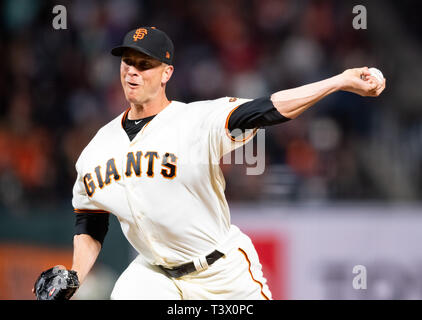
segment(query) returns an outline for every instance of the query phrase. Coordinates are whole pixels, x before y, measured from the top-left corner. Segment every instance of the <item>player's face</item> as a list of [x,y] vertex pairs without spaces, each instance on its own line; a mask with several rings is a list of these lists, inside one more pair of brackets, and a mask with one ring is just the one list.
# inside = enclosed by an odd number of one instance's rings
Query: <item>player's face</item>
[[136,104],[143,104],[153,99],[163,91],[163,74],[168,66],[161,62],[142,53],[130,49],[126,49],[122,57],[120,72],[122,84],[126,99],[131,103]]

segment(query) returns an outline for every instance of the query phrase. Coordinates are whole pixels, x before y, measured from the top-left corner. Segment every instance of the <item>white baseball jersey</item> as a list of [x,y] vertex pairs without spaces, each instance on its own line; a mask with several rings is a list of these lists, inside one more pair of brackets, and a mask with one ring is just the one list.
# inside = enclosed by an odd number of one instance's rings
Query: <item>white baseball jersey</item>
[[171,267],[191,261],[196,257],[208,254],[216,249],[224,253],[229,249],[232,238],[238,235],[239,229],[231,225],[229,208],[224,195],[225,182],[219,163],[222,156],[252,139],[257,130],[249,130],[242,137],[233,139],[228,132],[227,126],[230,115],[237,107],[250,100],[226,97],[215,100],[203,101],[188,104],[173,101],[142,128],[131,142],[122,126],[122,120],[127,116],[128,110],[100,129],[96,135],[82,152],[76,164],[78,176],[74,186],[72,203],[76,212],[108,212],[117,216],[125,236],[137,251],[141,253],[149,263]]

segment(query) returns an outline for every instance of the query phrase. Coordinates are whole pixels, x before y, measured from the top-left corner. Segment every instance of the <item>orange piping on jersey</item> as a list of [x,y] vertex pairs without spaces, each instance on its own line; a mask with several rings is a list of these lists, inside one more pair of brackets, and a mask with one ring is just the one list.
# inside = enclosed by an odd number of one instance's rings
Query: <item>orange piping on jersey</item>
[[125,112],[123,115],[121,122],[121,125],[124,130],[124,123],[128,115],[129,110],[130,112],[130,106]]
[[77,213],[109,213],[109,212],[102,210],[98,210],[82,209],[74,209],[74,212]]
[[146,123],[141,130],[142,134],[145,129],[149,124],[152,120],[152,119]]
[[237,142],[243,142],[249,139],[254,136],[257,130],[256,127],[253,131],[249,136],[241,140],[237,140],[237,139],[232,137],[230,134],[228,127],[228,123],[230,118],[232,114],[237,108],[241,106],[242,105],[238,105],[238,106],[231,110],[231,111],[227,117],[226,119],[225,126],[225,130],[226,134],[232,141]]
[[271,300],[263,293],[263,284],[255,279],[252,274],[251,269],[251,263],[245,251],[240,248],[237,249],[245,256],[245,257],[248,263],[249,267],[249,272],[251,276],[253,281],[259,284],[261,288],[261,293],[263,297],[267,300]]

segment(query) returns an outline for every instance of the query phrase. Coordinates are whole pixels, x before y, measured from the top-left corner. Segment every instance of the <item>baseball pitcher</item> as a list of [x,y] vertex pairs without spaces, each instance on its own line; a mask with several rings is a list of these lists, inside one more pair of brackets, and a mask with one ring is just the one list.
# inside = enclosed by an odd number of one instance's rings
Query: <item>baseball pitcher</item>
[[77,178],[73,190],[73,204],[76,217],[74,243],[73,264],[70,271],[57,266],[42,273],[34,286],[34,291],[38,299],[69,299],[83,282],[96,260],[107,232],[109,215],[114,214],[119,221],[124,235],[139,254],[118,279],[111,294],[113,299],[271,299],[271,293],[264,277],[257,253],[249,237],[231,224],[229,208],[224,194],[225,182],[219,163],[223,156],[251,140],[260,127],[278,124],[295,118],[324,97],[339,90],[344,90],[364,96],[378,97],[385,88],[385,80],[378,82],[366,68],[351,69],[325,80],[296,88],[277,92],[268,97],[249,99],[224,97],[214,100],[185,103],[167,99],[166,85],[173,75],[174,45],[164,32],[152,27],[141,27],[127,33],[122,44],[111,51],[114,56],[121,57],[120,77],[128,108],[101,129],[84,149],[76,163]]

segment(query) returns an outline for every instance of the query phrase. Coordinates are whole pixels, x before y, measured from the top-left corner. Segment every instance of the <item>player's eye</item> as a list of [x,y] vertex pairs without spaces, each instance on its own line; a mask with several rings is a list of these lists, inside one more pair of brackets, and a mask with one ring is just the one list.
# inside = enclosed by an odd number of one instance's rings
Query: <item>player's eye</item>
[[133,65],[133,61],[129,58],[123,58],[123,62],[129,66],[132,66]]
[[135,66],[138,70],[144,70],[151,69],[153,67],[152,64],[147,61],[140,61],[142,62],[138,62]]
[[137,69],[141,71],[147,70],[155,67],[157,65],[155,65],[151,62],[147,60],[144,60],[136,61],[130,58],[123,58],[122,60],[125,64],[129,66],[133,66]]

